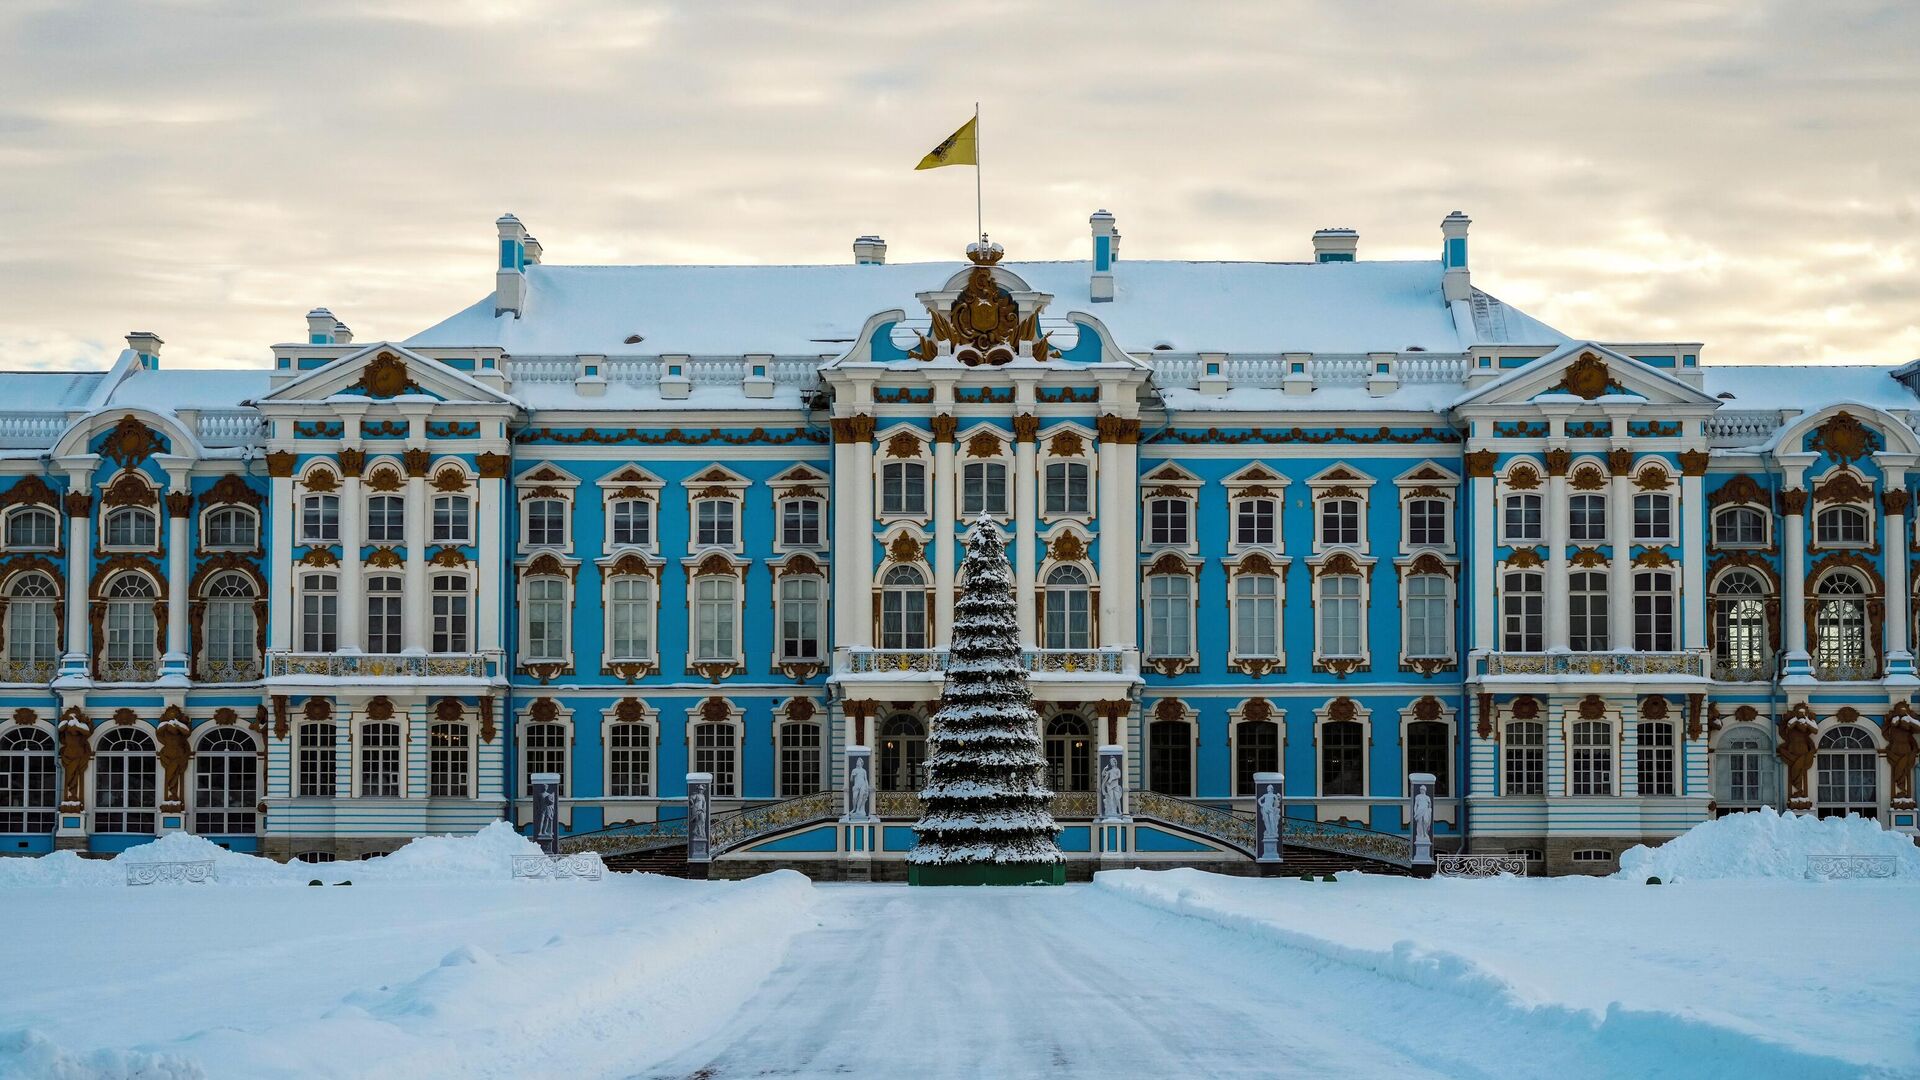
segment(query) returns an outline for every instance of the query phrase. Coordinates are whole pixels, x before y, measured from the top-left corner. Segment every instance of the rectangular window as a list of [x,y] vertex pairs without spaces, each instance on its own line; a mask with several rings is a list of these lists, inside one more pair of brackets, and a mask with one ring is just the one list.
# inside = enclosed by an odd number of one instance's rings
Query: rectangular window
[[918,462],[887,462],[882,467],[882,514],[890,515],[925,516],[926,512],[926,467]]
[[1537,722],[1517,721],[1508,724],[1505,729],[1503,777],[1505,794],[1512,796],[1539,796],[1545,793],[1545,745],[1544,726]]
[[1442,658],[1450,656],[1449,633],[1452,617],[1448,579],[1438,574],[1422,574],[1408,578],[1405,617],[1405,653],[1408,658]]
[[1238,546],[1276,547],[1276,501],[1269,498],[1240,499],[1236,504],[1235,519],[1235,539]]
[[1569,647],[1575,651],[1602,651],[1609,648],[1609,601],[1606,574],[1598,572],[1575,572],[1569,575],[1568,611],[1569,629]]
[[1504,537],[1508,543],[1538,543],[1543,537],[1542,512],[1542,500],[1540,496],[1528,494],[1507,495],[1504,505]]
[[532,499],[525,504],[526,545],[564,547],[566,543],[566,503],[559,499]]
[[1148,634],[1147,653],[1150,658],[1181,658],[1190,655],[1192,601],[1191,596],[1191,579],[1183,575],[1157,574],[1148,578],[1147,630]]
[[1362,630],[1361,579],[1353,575],[1336,575],[1322,578],[1320,584],[1321,628],[1320,655],[1329,658],[1357,658],[1362,656]]
[[1149,544],[1156,546],[1186,546],[1190,541],[1190,504],[1186,499],[1170,498],[1158,498],[1149,502]]
[[372,723],[361,728],[362,745],[361,756],[361,797],[401,798],[401,736],[398,724]]
[[429,796],[435,798],[470,798],[469,772],[470,750],[467,725],[459,723],[441,723],[433,725],[430,733],[429,756]]
[[792,499],[781,502],[782,544],[789,547],[819,547],[821,538],[821,504],[815,499]]
[[331,724],[308,723],[299,727],[297,762],[297,793],[299,797],[322,798],[334,798],[336,789],[335,752],[335,727]]
[[1089,468],[1084,462],[1051,462],[1046,466],[1045,481],[1045,513],[1051,515],[1087,515],[1090,511],[1090,497]]
[[1234,629],[1233,650],[1234,656],[1252,658],[1277,658],[1279,653],[1278,577],[1266,574],[1247,574],[1236,578],[1234,590]]
[[1634,496],[1634,541],[1645,543],[1661,543],[1669,541],[1672,537],[1671,507],[1672,501],[1669,495],[1655,493],[1647,493]]
[[780,728],[780,753],[779,772],[781,797],[791,798],[814,793],[820,789],[822,751],[821,728],[816,724],[789,723]]
[[1360,501],[1349,499],[1327,499],[1320,504],[1320,541],[1323,546],[1354,546],[1360,543]]
[[1573,495],[1569,501],[1569,539],[1576,543],[1605,542],[1607,532],[1605,496],[1591,494]]
[[432,538],[434,542],[446,544],[467,544],[472,542],[470,503],[467,497],[459,495],[438,495],[433,500]]
[[651,795],[652,761],[651,727],[642,723],[617,723],[609,726],[609,795],[613,797],[647,797]]
[[1603,722],[1580,722],[1573,725],[1572,768],[1572,795],[1577,796],[1604,796],[1613,794],[1613,759],[1611,726]]
[[821,628],[822,582],[818,577],[805,576],[784,578],[780,584],[780,654],[783,661],[808,661],[820,659],[822,653]]
[[709,723],[696,725],[694,740],[694,771],[707,772],[713,776],[711,794],[718,798],[733,798],[737,793],[735,774],[736,744],[734,728],[729,724]]
[[696,546],[732,548],[736,544],[735,505],[731,499],[704,499],[695,503],[696,533]]
[[469,599],[465,577],[457,574],[435,575],[432,586],[432,651],[436,653],[464,653],[470,650],[469,617]]
[[1407,516],[1408,546],[1446,547],[1449,542],[1448,524],[1450,519],[1447,500],[1432,498],[1419,498],[1408,501]]
[[563,662],[565,658],[568,607],[565,582],[557,578],[534,578],[527,583],[524,615],[527,645],[524,657],[530,662],[550,663]]
[[695,579],[695,657],[699,660],[733,660],[736,655],[735,632],[736,605],[733,579],[709,577]]
[[969,519],[983,514],[1003,518],[1008,512],[1008,487],[1006,466],[1000,462],[969,462],[964,465],[962,475],[962,514]]
[[532,789],[531,777],[543,773],[551,773],[560,777],[559,793],[564,797],[567,792],[567,729],[559,724],[532,724],[527,727],[523,745],[523,758],[527,777],[522,790],[530,793]]
[[1643,722],[1637,725],[1637,772],[1638,794],[1644,796],[1671,796],[1675,794],[1675,770],[1674,725],[1664,722]]
[[311,653],[333,653],[338,649],[338,598],[334,576],[327,574],[309,574],[302,577],[301,611],[301,651]]
[[404,501],[401,497],[392,495],[377,495],[369,498],[367,512],[366,540],[369,544],[386,545],[404,543]]
[[301,538],[304,543],[315,544],[337,543],[339,539],[339,498],[333,495],[307,495],[302,501]]
[[379,575],[367,579],[366,646],[368,652],[378,654],[395,654],[401,652],[403,647],[402,637],[403,617],[402,579],[392,575]]
[[1642,652],[1670,652],[1675,650],[1675,622],[1674,595],[1672,575],[1666,572],[1642,572],[1635,577],[1634,614],[1635,649]]
[[609,587],[610,625],[609,659],[619,661],[650,661],[654,655],[651,645],[653,581],[644,577],[623,575],[613,579]]
[[1509,652],[1542,652],[1544,624],[1543,609],[1542,575],[1535,573],[1507,573],[1502,600],[1504,621],[1503,648]]
[[649,546],[652,541],[652,503],[644,500],[631,499],[615,501],[612,505],[612,543],[617,546]]

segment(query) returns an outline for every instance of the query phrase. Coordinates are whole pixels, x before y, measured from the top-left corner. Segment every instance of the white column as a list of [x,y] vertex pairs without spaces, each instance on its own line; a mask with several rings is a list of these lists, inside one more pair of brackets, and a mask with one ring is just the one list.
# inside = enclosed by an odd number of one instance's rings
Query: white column
[[1546,629],[1546,648],[1551,651],[1563,651],[1569,649],[1570,635],[1568,601],[1568,576],[1567,547],[1569,539],[1568,483],[1563,460],[1561,469],[1555,470],[1550,455],[1546,502],[1546,536],[1544,616]]
[[1705,649],[1707,645],[1706,626],[1708,607],[1705,582],[1707,532],[1711,524],[1704,498],[1704,451],[1702,451],[1701,473],[1682,470],[1680,506],[1674,518],[1682,530],[1681,604],[1682,632],[1682,647],[1687,650]]
[[[873,417],[854,417],[860,422],[858,436],[852,445],[850,465],[854,479],[855,510],[859,531],[851,550],[840,555],[859,597],[870,598],[875,595],[874,568],[875,477],[874,468]],[[848,639],[849,644],[870,647],[874,644],[872,604],[869,598],[865,603],[857,603],[851,617],[852,633]]]
[[1885,602],[1885,642],[1886,672],[1888,676],[1912,677],[1914,667],[1909,638],[1910,602],[1906,551],[1909,547],[1906,520],[1905,465],[1882,462],[1883,504],[1886,513],[1883,524],[1882,545],[1888,556],[1884,561],[1886,593]]
[[1783,481],[1781,522],[1783,559],[1782,574],[1782,676],[1796,676],[1803,681],[1810,679],[1810,657],[1807,650],[1805,619],[1804,588],[1806,569],[1805,534],[1805,505],[1808,494],[1800,486],[1803,468],[1789,468]]
[[1036,446],[1038,419],[1032,413],[1015,416],[1016,446],[1013,482],[1015,490],[1015,543],[1011,554],[1014,561],[1017,617],[1020,641],[1023,646],[1031,648],[1036,646],[1036,604],[1035,600],[1037,499]]
[[90,512],[93,501],[91,496],[93,459],[89,458],[83,467],[77,466],[69,471],[67,504],[64,508],[68,514],[68,569],[66,589],[66,652],[62,658],[60,676],[84,678],[88,675],[91,653],[88,616],[92,550],[94,535]]
[[1129,547],[1121,519],[1122,505],[1126,500],[1121,483],[1120,447],[1118,438],[1107,436],[1112,424],[1103,416],[1098,448],[1097,515],[1098,570],[1100,591],[1098,645],[1117,646],[1123,644],[1122,632],[1121,581],[1128,576],[1131,569],[1126,560]]
[[935,607],[935,645],[941,648],[949,646],[955,605],[956,549],[955,533],[957,514],[954,438],[958,421],[949,414],[934,416],[934,480],[933,484]]
[[1472,650],[1490,651],[1496,648],[1497,600],[1495,585],[1495,509],[1494,482],[1490,472],[1492,465],[1489,459],[1485,476],[1474,470],[1469,483],[1469,498],[1474,549],[1468,563],[1472,573],[1474,618]]
[[269,617],[269,644],[271,650],[288,651],[293,647],[293,596],[298,583],[298,568],[294,566],[292,556],[296,509],[294,485],[291,475],[293,454],[286,450],[284,469],[276,466],[270,456],[270,473],[271,555],[269,566],[272,577]]
[[[1630,651],[1634,644],[1632,613],[1632,491],[1629,467],[1625,469],[1614,468],[1610,484],[1608,507],[1608,537],[1613,550],[1609,578],[1609,644],[1615,651]],[[1617,419],[1613,422],[1618,426],[1623,422]]]
[[[411,475],[411,469],[405,483],[406,493],[403,540],[404,544],[402,619],[402,649],[410,653],[426,651],[427,573],[430,499],[425,474]],[[473,510],[474,517],[493,512],[494,508],[477,504]],[[483,600],[476,607],[486,607]]]
[[1102,550],[1111,545],[1118,548],[1119,570],[1117,578],[1102,588],[1113,588],[1117,594],[1115,602],[1120,621],[1111,639],[1121,646],[1134,647],[1138,642],[1138,557],[1139,541],[1138,422],[1136,418],[1130,422],[1130,434],[1122,441],[1117,454],[1119,465],[1114,487],[1119,493],[1118,520],[1119,536],[1102,535]]
[[[476,482],[475,517],[477,528],[477,555],[475,571],[480,582],[494,582],[503,595],[490,598],[484,596],[478,605],[477,648],[482,651],[504,650],[502,614],[503,599],[509,603],[514,595],[513,561],[508,552],[515,540],[506,535],[505,510],[510,500],[506,494],[508,479],[504,474],[491,476],[482,475]],[[412,605],[424,606],[428,601],[416,593]],[[423,648],[427,643],[425,631],[421,635]]]
[[168,579],[166,652],[162,659],[161,671],[163,680],[184,684],[187,680],[190,589],[190,553],[188,526],[191,513],[190,475],[183,466],[178,468],[168,467],[169,493],[166,500],[168,512]]
[[864,590],[854,574],[851,559],[862,538],[862,524],[857,516],[859,489],[871,482],[854,471],[852,445],[842,439],[841,427],[834,424],[833,488],[831,501],[834,525],[831,550],[834,600],[833,620],[835,648],[844,648],[855,642],[857,633],[855,623],[862,611],[860,600]]
[[[363,532],[361,524],[364,510],[363,485],[357,468],[349,470],[342,466],[339,524],[341,544],[338,643],[341,652],[361,652],[364,639],[364,565],[361,553]],[[421,598],[411,597],[412,602],[419,602]]]

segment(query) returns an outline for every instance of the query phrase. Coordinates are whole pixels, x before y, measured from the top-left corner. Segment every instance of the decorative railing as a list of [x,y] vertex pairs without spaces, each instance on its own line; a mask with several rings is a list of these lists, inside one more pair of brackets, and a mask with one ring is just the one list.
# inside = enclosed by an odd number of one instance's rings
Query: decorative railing
[[1612,676],[1655,675],[1705,677],[1709,674],[1710,655],[1705,649],[1681,652],[1610,652],[1488,653],[1482,660],[1482,670],[1485,675],[1573,676]]
[[897,672],[928,672],[945,670],[949,652],[945,649],[873,649],[853,648],[848,650],[846,674],[871,674]]
[[1829,855],[1815,854],[1806,856],[1805,878],[1816,880],[1889,879],[1898,875],[1897,858],[1889,855]]
[[811,794],[714,815],[710,829],[711,854],[717,855],[775,833],[814,822],[834,819],[839,815],[840,803],[838,792],[822,790]]
[[1125,674],[1126,649],[1025,649],[1022,654],[1023,667],[1029,672],[1056,673],[1094,672]]
[[575,879],[598,880],[603,876],[604,864],[585,851],[571,854],[515,856],[512,861],[512,877],[516,879],[555,880]]
[[[875,812],[878,817],[888,820],[916,820],[921,816],[922,804],[917,792],[883,791],[875,793]],[[1090,820],[1097,815],[1097,796],[1093,791],[1079,792],[1056,792],[1052,797],[1050,810],[1053,817],[1059,820]]]
[[1816,664],[1811,668],[1814,678],[1821,681],[1861,681],[1872,680],[1878,677],[1877,667],[1869,664],[1856,664],[1852,665],[1840,664]]
[[1373,370],[1372,364],[1366,356],[1314,356],[1308,360],[1307,372],[1315,383],[1321,385],[1356,385],[1366,383]]
[[1283,819],[1283,845],[1349,855],[1406,867],[1412,866],[1412,841],[1410,836],[1377,831],[1353,824],[1289,816]]
[[58,664],[55,659],[8,659],[0,659],[0,682],[23,683],[41,683],[50,682],[57,672]]
[[255,681],[261,678],[264,668],[259,660],[215,660],[203,658],[198,665],[198,677],[202,682],[222,683]]
[[[688,382],[697,386],[739,384],[751,376],[753,365],[764,366],[766,378],[778,385],[808,387],[817,381],[820,362],[817,358],[784,358],[765,361],[736,357],[691,357],[674,361]],[[581,362],[577,357],[517,356],[507,362],[507,371],[512,381],[535,383],[567,383],[575,381],[581,371]],[[595,361],[601,378],[610,383],[638,385],[657,385],[666,373],[667,363],[658,357],[621,357]]]
[[158,660],[141,660],[139,661],[102,661],[95,670],[95,678],[102,682],[151,682],[158,678],[160,666]]
[[684,816],[662,820],[618,825],[559,838],[558,845],[563,854],[592,851],[608,854],[634,852],[687,844],[687,822]]
[[[1282,388],[1290,378],[1297,383],[1303,375],[1314,386],[1349,386],[1366,384],[1376,373],[1374,359],[1364,355],[1315,355],[1306,359],[1303,372],[1294,373],[1293,362],[1282,356],[1228,357],[1218,362],[1217,376],[1232,387]],[[1391,375],[1406,384],[1463,383],[1469,374],[1468,358],[1463,354],[1398,354],[1390,363]],[[1207,375],[1207,363],[1196,357],[1148,355],[1158,385],[1194,387]]]
[[921,814],[921,803],[917,792],[899,791],[876,791],[875,796],[875,815],[883,819],[896,820],[917,820]]
[[1402,382],[1409,384],[1452,383],[1464,383],[1469,370],[1468,356],[1462,355],[1402,355],[1396,362],[1396,369]]
[[1527,861],[1523,854],[1475,854],[1453,855],[1435,855],[1436,876],[1456,878],[1488,878],[1504,876],[1527,876]]
[[298,676],[447,678],[452,677],[485,677],[485,657],[480,654],[442,654],[302,653],[277,651],[268,653],[267,674],[271,677]]
[[197,860],[193,861],[128,861],[125,868],[126,882],[128,886],[142,886],[156,884],[196,884],[217,881],[218,877],[213,860]]
[[1739,664],[1715,658],[1712,665],[1713,679],[1724,681],[1764,682],[1771,679],[1773,671],[1772,660],[1764,660],[1756,664]]
[[50,447],[67,428],[68,420],[65,413],[37,413],[0,413],[0,444],[16,446]]
[[201,442],[206,445],[242,445],[264,442],[268,436],[268,423],[258,412],[251,410],[210,410],[201,412],[197,419],[196,429]]
[[1783,424],[1782,414],[1776,410],[1732,410],[1722,409],[1707,417],[1704,423],[1705,433],[1711,444],[1723,446],[1750,446],[1766,442]]
[[1148,790],[1135,790],[1129,795],[1133,816],[1159,821],[1220,842],[1250,856],[1256,851],[1256,831],[1253,819],[1225,809]]

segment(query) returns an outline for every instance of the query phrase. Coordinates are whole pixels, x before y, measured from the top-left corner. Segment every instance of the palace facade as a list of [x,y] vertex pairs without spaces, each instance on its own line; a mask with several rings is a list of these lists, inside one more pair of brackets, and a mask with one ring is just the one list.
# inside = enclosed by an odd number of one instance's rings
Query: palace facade
[[[1473,285],[1465,214],[1446,216],[1434,260],[1362,261],[1351,229],[1316,232],[1309,261],[1250,263],[1121,260],[1114,217],[1100,211],[1087,261],[1017,262],[983,241],[960,263],[890,264],[872,236],[841,266],[553,266],[514,217],[500,218],[494,293],[408,340],[361,343],[325,308],[260,370],[168,370],[156,335],[137,332],[109,372],[0,374],[0,850],[112,852],[176,829],[278,857],[349,858],[530,813],[529,776],[559,774],[563,836],[671,836],[692,770],[711,774],[717,868],[885,874],[911,843],[928,721],[938,700],[966,528],[1002,529],[1015,565],[1020,623],[1069,855],[1082,865],[1241,864],[1255,772],[1285,773],[1289,829],[1351,851],[1390,852],[1409,827],[1409,773],[1434,773],[1441,848],[1524,854],[1537,872],[1611,872],[1618,851],[1760,805],[1866,816],[1915,832],[1914,563],[1909,477],[1920,464],[1920,365],[1792,368],[1704,364],[1699,342],[1582,340],[1540,323]],[[1093,775],[1102,746],[1125,766],[1126,813],[1102,814]],[[846,820],[847,764],[870,756],[876,820]]]

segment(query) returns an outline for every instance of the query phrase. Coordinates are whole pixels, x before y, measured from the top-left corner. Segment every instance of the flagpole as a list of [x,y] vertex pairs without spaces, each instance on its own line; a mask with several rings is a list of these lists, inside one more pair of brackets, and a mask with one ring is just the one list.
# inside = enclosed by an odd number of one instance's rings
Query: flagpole
[[980,154],[981,139],[979,119],[981,111],[977,100],[974,120],[976,169],[976,223],[981,243],[985,244],[985,237],[983,221],[983,205]]

